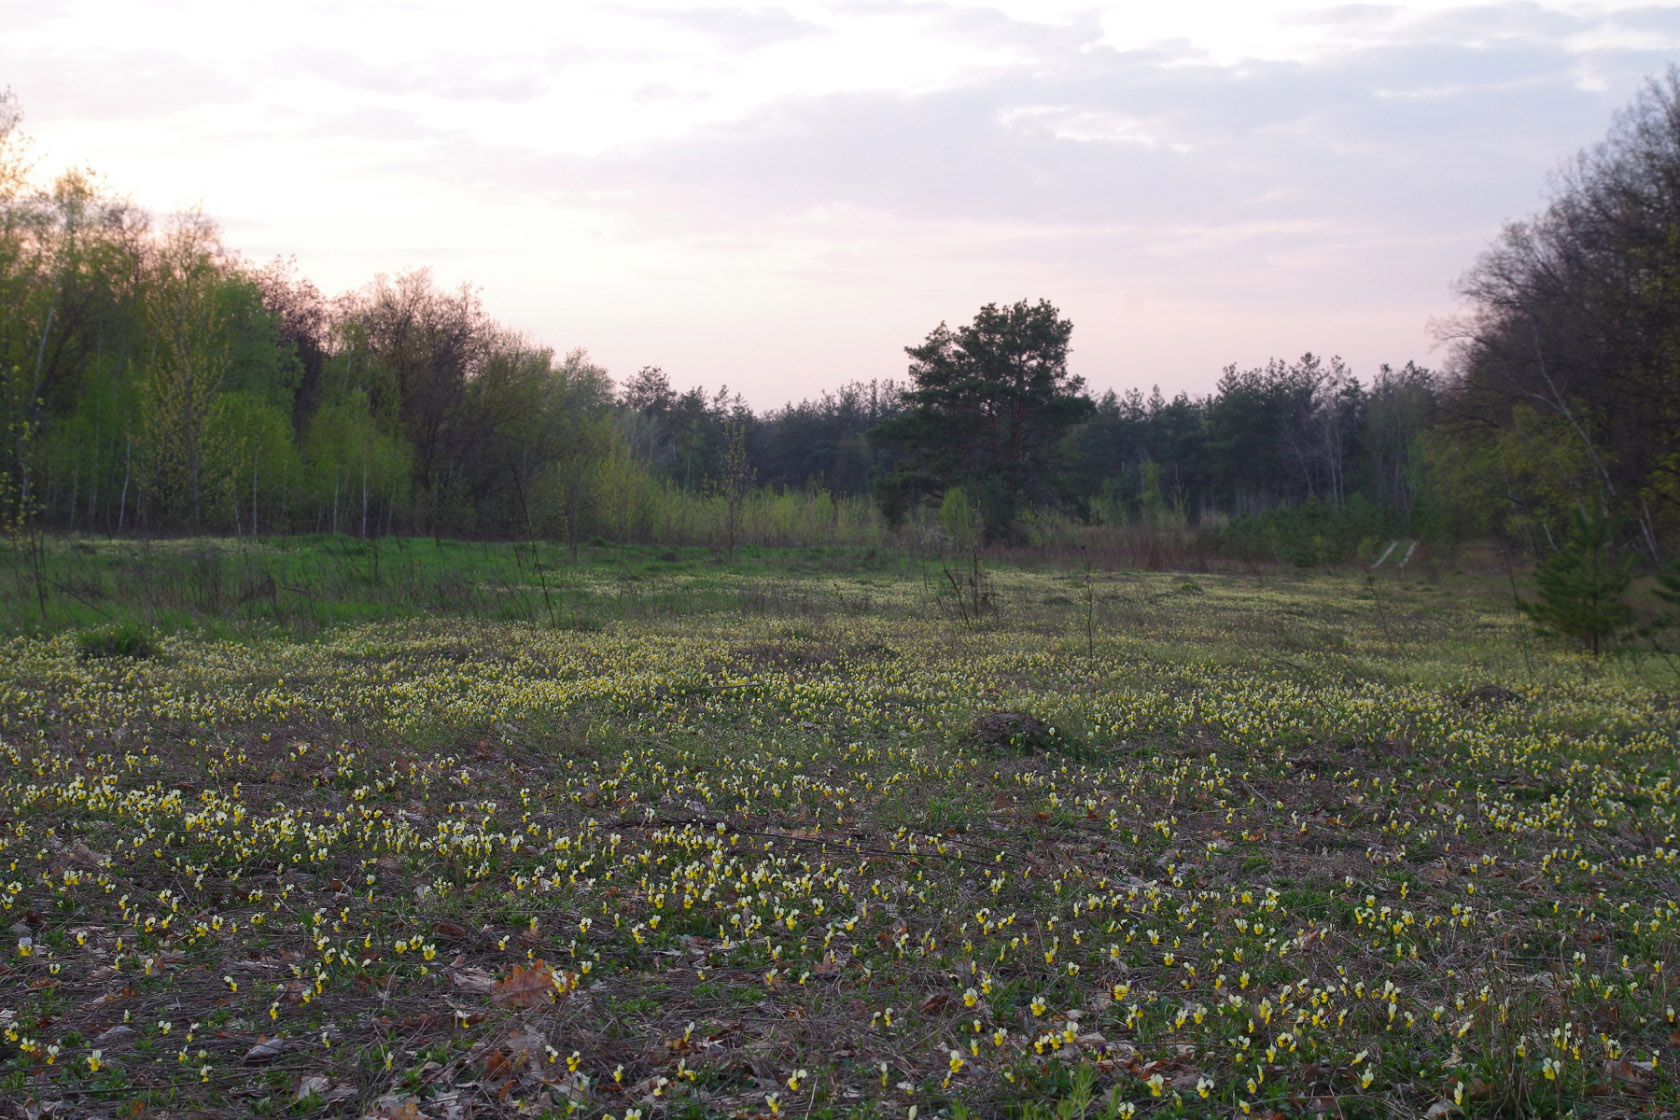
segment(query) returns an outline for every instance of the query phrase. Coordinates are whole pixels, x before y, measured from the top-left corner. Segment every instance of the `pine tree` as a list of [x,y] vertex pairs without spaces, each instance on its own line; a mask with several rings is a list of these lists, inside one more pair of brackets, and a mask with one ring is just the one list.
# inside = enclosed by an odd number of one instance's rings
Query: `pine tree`
[[1635,614],[1624,598],[1633,572],[1633,556],[1613,556],[1613,528],[1606,516],[1575,511],[1570,530],[1561,549],[1537,567],[1535,578],[1539,598],[1531,601],[1518,600],[1518,607],[1545,633],[1581,641],[1594,657],[1604,653],[1610,641],[1634,622]]
[[897,472],[876,485],[875,495],[889,521],[896,521],[921,497],[937,497],[957,485],[979,506],[987,541],[1010,537],[1018,514],[1029,505],[1055,503],[1059,473],[1060,440],[1069,428],[1095,410],[1081,378],[1068,373],[1067,360],[1073,324],[1045,299],[1033,305],[1024,300],[1007,307],[985,304],[972,323],[953,330],[942,322],[919,346],[906,348],[915,387],[902,395],[907,411],[876,426],[873,435],[880,443],[901,448],[904,457]]

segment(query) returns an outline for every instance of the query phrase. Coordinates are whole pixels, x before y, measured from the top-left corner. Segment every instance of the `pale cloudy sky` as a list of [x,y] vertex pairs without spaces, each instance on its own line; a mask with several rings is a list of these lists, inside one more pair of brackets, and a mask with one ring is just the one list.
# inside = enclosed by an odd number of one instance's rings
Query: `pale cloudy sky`
[[406,0],[256,5],[214,0],[0,0],[0,82],[18,96],[44,172],[84,164],[157,213],[200,205],[221,222],[228,244],[257,261],[288,254],[327,292],[359,286],[376,273],[429,265],[441,284],[475,283],[492,314],[558,350],[585,347],[618,377],[657,363],[680,385],[729,383],[762,408],[855,378],[903,377],[904,346],[992,301],[1050,298],[1075,322],[1073,368],[1094,386],[1207,390],[1225,364],[1338,352],[1366,376],[1381,362],[1439,362],[1428,324],[1453,308],[1451,285],[1505,222],[1538,209],[1550,173],[1606,132],[1614,112],[1680,55],[1680,7],[1646,4],[1535,2],[1369,4],[819,0],[763,5]]

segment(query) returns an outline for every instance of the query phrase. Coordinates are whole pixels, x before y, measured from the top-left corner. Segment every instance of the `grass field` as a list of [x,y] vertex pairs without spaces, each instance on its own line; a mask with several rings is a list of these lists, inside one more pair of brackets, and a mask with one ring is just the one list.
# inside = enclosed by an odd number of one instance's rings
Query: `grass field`
[[720,562],[701,552],[595,551],[582,562],[428,543],[385,550],[376,586],[366,550],[214,554],[259,575],[210,602],[196,544],[170,561],[95,548],[61,560],[48,604],[12,601],[0,670],[0,902],[9,929],[0,966],[0,1098],[20,1116],[879,1116],[1668,1116],[1680,1105],[1676,801],[1677,677],[1662,661],[1589,661],[1529,638],[1503,584],[1386,574],[1228,576],[991,570],[976,587],[904,558],[799,554]]

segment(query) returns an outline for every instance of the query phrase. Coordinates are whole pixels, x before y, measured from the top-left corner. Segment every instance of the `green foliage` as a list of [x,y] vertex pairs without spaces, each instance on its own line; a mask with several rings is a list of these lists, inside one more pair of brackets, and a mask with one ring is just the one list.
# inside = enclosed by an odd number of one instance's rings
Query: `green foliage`
[[1680,624],[1680,562],[1668,564],[1657,573],[1654,595],[1669,608],[1664,617],[1673,624]]
[[31,386],[21,368],[14,365],[9,370],[0,365],[0,407],[4,408],[5,423],[0,426],[0,533],[13,545],[28,531],[34,520],[38,503],[32,483],[39,456],[39,422],[29,418],[32,412],[28,397]]
[[[41,536],[41,561],[49,577],[36,601],[32,549],[0,549],[0,633],[48,629],[95,631],[114,623],[141,622],[148,633],[275,626],[311,634],[326,626],[423,614],[517,621],[586,630],[666,605],[681,591],[696,610],[735,608],[750,600],[802,609],[775,591],[732,586],[713,595],[724,537],[721,500],[696,510],[680,496],[655,489],[656,515],[673,517],[660,534],[692,534],[693,548],[650,547],[592,542],[574,556],[564,544],[539,541],[519,544],[405,538],[291,534],[258,539],[110,540]],[[864,500],[756,492],[743,507],[742,530],[749,540],[776,542],[740,548],[729,570],[758,578],[777,564],[819,571],[848,567],[899,568],[904,558],[874,551],[882,541]],[[862,606],[871,600],[867,588],[854,597],[830,585],[818,597]],[[532,572],[545,571],[554,602],[546,604]]]
[[1672,186],[1680,170],[1680,70],[1672,66],[1660,77],[1651,77],[1601,141],[1570,162],[1570,173],[1556,177],[1547,206],[1529,218],[1509,223],[1458,285],[1471,310],[1463,319],[1462,376],[1449,396],[1449,419],[1463,441],[1495,443],[1510,461],[1514,502],[1536,518],[1583,500],[1600,505],[1635,529],[1643,552],[1656,555],[1658,533],[1676,530],[1672,467],[1680,453],[1680,379],[1674,375],[1680,348],[1680,226]]
[[[903,397],[911,410],[877,428],[877,437],[902,449],[907,470],[926,472],[939,491],[961,485],[978,505],[987,541],[1012,537],[1016,516],[1030,504],[1055,504],[1060,440],[1069,427],[1092,410],[1081,378],[1068,374],[1066,363],[1072,327],[1047,300],[1031,304],[1024,300],[1005,308],[987,303],[970,324],[954,330],[941,323],[920,346],[907,347],[915,386]],[[899,513],[909,487],[883,491],[883,510]]]
[[[367,535],[369,512],[377,520],[381,507],[387,513],[406,498],[411,477],[408,447],[401,437],[383,429],[373,417],[368,396],[357,391],[341,402],[323,407],[312,421],[305,444],[308,492],[320,521],[333,532],[359,528],[359,535]],[[330,509],[330,519],[320,516]]]
[[221,313],[229,333],[227,373],[219,386],[223,391],[249,394],[283,413],[290,413],[302,374],[300,363],[294,348],[284,341],[278,317],[263,302],[263,293],[252,277],[241,273],[230,273],[218,290]]
[[207,506],[212,522],[240,533],[254,533],[281,523],[288,492],[300,482],[301,466],[288,413],[270,400],[246,392],[220,393],[210,402],[204,488],[209,498]]
[[962,550],[970,549],[979,543],[982,526],[979,510],[961,486],[954,486],[945,492],[938,511],[938,522],[955,548]]
[[118,658],[141,660],[151,658],[154,653],[153,638],[148,628],[134,621],[125,621],[106,625],[98,628],[79,631],[76,635],[77,656],[83,660]]
[[1668,660],[1671,666],[1680,672],[1680,663],[1674,659],[1673,634],[1680,629],[1680,562],[1674,562],[1658,569],[1651,592],[1659,607],[1638,627],[1637,634],[1648,643],[1651,649]]
[[898,469],[876,480],[870,491],[872,497],[888,525],[895,530],[902,527],[921,503],[929,497],[940,492],[941,482],[930,470]]
[[1393,513],[1379,509],[1356,492],[1341,508],[1313,499],[1296,508],[1277,507],[1251,516],[1235,519],[1220,531],[1223,547],[1232,554],[1304,568],[1369,559],[1370,550],[1382,540],[1401,534],[1404,527]]
[[229,371],[229,356],[233,341],[230,302],[226,289],[232,279],[221,269],[216,231],[202,216],[188,216],[169,231],[150,260],[143,301],[149,346],[145,363],[142,396],[143,460],[151,505],[164,519],[196,529],[203,523],[205,470],[208,448],[210,405]]
[[745,424],[737,423],[730,426],[727,432],[727,443],[722,469],[721,488],[726,510],[726,550],[733,555],[741,525],[741,515],[743,506],[755,476],[755,471],[747,457]]
[[1603,654],[1612,640],[1634,623],[1634,612],[1624,597],[1633,573],[1634,557],[1614,555],[1614,532],[1608,516],[1575,510],[1568,535],[1559,550],[1536,568],[1537,600],[1519,600],[1517,605],[1544,633],[1581,642],[1593,656]]

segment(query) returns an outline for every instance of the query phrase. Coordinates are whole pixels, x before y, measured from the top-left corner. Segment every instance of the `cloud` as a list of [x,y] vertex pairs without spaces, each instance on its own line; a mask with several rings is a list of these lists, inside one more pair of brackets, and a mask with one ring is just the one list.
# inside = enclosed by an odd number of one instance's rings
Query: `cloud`
[[1670,6],[1650,6],[1617,10],[1610,16],[1613,23],[1632,28],[1659,32],[1671,36],[1680,36],[1680,10]]
[[1099,11],[1091,10],[1078,13],[1070,20],[1058,22],[1042,22],[1022,20],[992,8],[943,4],[916,6],[933,17],[934,25],[941,34],[956,35],[974,44],[1043,57],[1070,55],[1099,42],[1104,35]]
[[[1015,294],[1154,291],[1188,309],[1195,301],[1354,315],[1419,318],[1446,308],[1451,279],[1470,264],[1501,221],[1534,211],[1547,172],[1602,132],[1641,76],[1665,61],[1650,51],[1612,50],[1602,63],[1615,77],[1607,91],[1583,86],[1573,38],[1598,24],[1588,18],[1555,20],[1519,5],[1502,35],[1487,13],[1446,13],[1365,44],[1300,60],[1246,60],[1218,65],[1171,46],[1127,50],[1095,43],[1086,33],[1044,39],[1022,60],[972,73],[960,83],[929,91],[857,90],[785,97],[672,137],[621,144],[594,155],[557,154],[441,128],[390,153],[388,170],[444,177],[483,197],[501,195],[599,215],[621,244],[664,245],[676,257],[771,271],[793,285],[907,289],[932,283]],[[1338,18],[1376,20],[1384,14],[1367,8]],[[942,20],[948,10],[924,5],[919,15]]]
[[[1005,111],[1000,119],[1005,128],[1043,129],[1056,139],[1087,143],[1131,143],[1153,148],[1165,143],[1174,144],[1151,127],[1147,120],[1128,114],[1066,106],[1044,105],[1021,107]],[[1180,143],[1174,150],[1184,151],[1188,148]]]
[[[1160,50],[1123,51],[1071,39],[1033,61],[932,92],[866,91],[783,98],[738,117],[671,138],[621,145],[589,158],[562,156],[440,129],[391,156],[395,168],[459,178],[477,188],[604,206],[659,237],[690,227],[745,236],[836,207],[906,220],[1128,226],[1143,230],[1199,223],[1333,219],[1350,223],[1480,228],[1508,214],[1512,166],[1550,167],[1570,153],[1555,137],[1599,135],[1616,101],[1575,81],[1577,59],[1558,40],[1584,24],[1543,20],[1552,41],[1497,36],[1476,47],[1449,40],[1492,18],[1475,12],[1448,14],[1413,29],[1414,41],[1387,42],[1307,62],[1188,63]],[[1650,60],[1632,52],[1618,57],[1623,89]],[[1529,27],[1533,13],[1521,5],[1512,18]]]
[[281,71],[311,75],[349,89],[396,97],[420,95],[448,100],[525,102],[539,97],[544,89],[543,68],[532,61],[500,60],[494,62],[460,53],[433,53],[401,63],[378,63],[346,50],[304,46],[277,53],[273,64]]
[[776,8],[708,7],[682,10],[639,10],[636,14],[665,25],[700,35],[727,49],[751,50],[825,33],[826,29],[820,24],[800,18],[785,10]]
[[[1326,64],[1258,63],[1240,67],[1172,66],[1111,51],[1082,57],[1052,76],[1010,72],[954,89],[926,93],[864,92],[788,99],[742,118],[671,140],[622,148],[568,168],[561,179],[570,188],[589,182],[666,196],[708,221],[754,224],[817,206],[845,204],[917,218],[1056,222],[1159,222],[1209,214],[1358,212],[1392,204],[1405,213],[1452,213],[1465,181],[1504,174],[1494,161],[1519,138],[1533,138],[1541,115],[1583,126],[1603,112],[1599,99],[1576,90],[1563,55],[1518,47],[1417,46],[1373,48]],[[1432,97],[1384,97],[1384,89],[1414,89],[1426,74]],[[1478,166],[1442,166],[1440,155],[1479,152]]]
[[14,32],[36,29],[59,21],[63,16],[61,0],[8,0],[5,11],[7,27]]
[[1404,14],[1405,9],[1397,4],[1352,3],[1332,7],[1289,12],[1280,17],[1283,23],[1362,30],[1383,29],[1392,25],[1396,18]]
[[429,123],[417,113],[409,109],[383,105],[355,105],[331,112],[280,111],[265,114],[269,135],[309,136],[319,140],[350,140],[367,153],[370,160],[378,164],[392,148],[401,150],[430,149],[450,134]]
[[[84,127],[83,140],[151,136],[180,176],[191,144],[221,193],[274,223],[261,234],[280,245],[334,219],[331,251],[421,252],[409,242],[423,227],[427,258],[504,267],[546,293],[556,258],[626,299],[662,291],[702,319],[719,312],[709,293],[736,284],[742,300],[841,291],[957,315],[968,300],[1079,291],[1087,308],[1172,305],[1187,323],[1197,308],[1262,308],[1298,322],[1323,311],[1390,318],[1445,303],[1449,284],[1503,221],[1535,210],[1548,171],[1599,138],[1645,74],[1661,72],[1680,43],[1680,10],[1658,6],[1600,9],[1497,2],[1430,12],[1399,4],[1349,4],[1278,18],[1247,55],[1200,33],[1195,13],[1076,12],[1048,19],[960,3],[829,0],[798,7],[593,7],[526,27],[524,9],[485,0],[482,21],[452,37],[456,13],[437,6],[375,42],[384,15],[371,9],[340,36],[291,27],[285,41],[96,48],[43,29],[0,48],[0,70],[34,120],[171,118],[163,146],[157,130]],[[270,162],[332,189],[265,187],[228,155],[263,148]],[[24,0],[37,23],[51,6]]]
[[59,47],[0,47],[0,71],[19,98],[30,121],[88,118],[128,121],[162,117],[211,105],[237,104],[249,98],[245,84],[178,51],[151,48],[97,51],[75,50]]

